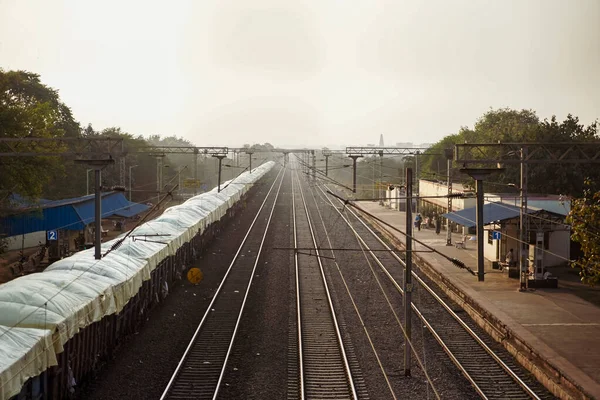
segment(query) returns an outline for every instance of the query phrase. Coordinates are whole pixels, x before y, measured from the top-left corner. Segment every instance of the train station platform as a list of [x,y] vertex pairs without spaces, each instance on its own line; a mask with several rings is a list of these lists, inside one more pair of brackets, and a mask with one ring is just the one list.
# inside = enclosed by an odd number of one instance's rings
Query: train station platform
[[[559,289],[531,289],[519,292],[519,280],[508,277],[506,272],[492,269],[491,262],[486,262],[485,282],[478,282],[477,278],[464,269],[460,269],[441,256],[432,252],[414,252],[415,263],[419,264],[418,258],[425,263],[441,285],[446,292],[455,291],[453,298],[466,308],[468,313],[506,348],[556,395],[562,398],[600,398],[600,307],[581,298],[572,287],[559,284]],[[477,271],[477,253],[475,241],[467,241],[465,249],[446,245],[446,231],[436,234],[434,229],[415,230],[414,237],[448,256],[459,259],[472,269]],[[373,202],[359,202],[358,206],[400,230],[405,231],[405,213],[390,209]],[[387,234],[405,244],[405,235],[387,228]],[[453,233],[452,242],[461,241],[461,236]],[[427,250],[422,246],[415,244],[413,250]]]

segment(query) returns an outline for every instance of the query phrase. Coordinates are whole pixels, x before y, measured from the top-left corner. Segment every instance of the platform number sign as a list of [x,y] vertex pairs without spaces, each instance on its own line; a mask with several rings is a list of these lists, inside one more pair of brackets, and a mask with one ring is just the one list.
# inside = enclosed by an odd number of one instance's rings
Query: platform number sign
[[492,239],[495,240],[500,240],[501,238],[501,232],[495,231],[493,231],[492,234]]
[[49,230],[51,231],[47,231],[47,240],[50,241],[54,241],[58,240],[58,231],[56,230]]

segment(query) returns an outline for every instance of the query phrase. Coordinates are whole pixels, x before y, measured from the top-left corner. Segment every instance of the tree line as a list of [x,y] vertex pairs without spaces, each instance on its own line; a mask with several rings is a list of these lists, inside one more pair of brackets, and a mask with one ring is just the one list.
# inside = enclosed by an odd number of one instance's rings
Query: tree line
[[[5,71],[0,68],[0,138],[118,138],[123,139],[125,149],[133,149],[151,145],[170,146],[195,146],[188,140],[176,136],[146,135],[137,135],[127,132],[116,126],[100,130],[95,129],[90,123],[84,126],[75,118],[71,110],[60,98],[58,91],[42,83],[39,75],[28,71]],[[87,166],[75,163],[74,157],[41,156],[31,157],[12,157],[0,157],[0,215],[12,212],[16,205],[12,200],[16,194],[34,203],[39,199],[61,199],[81,196],[93,191],[93,174],[89,172]],[[154,202],[157,194],[157,174],[162,173],[163,184],[169,183],[171,187],[194,177],[194,160],[192,154],[167,154],[162,161],[162,172],[157,170],[157,158],[147,154],[131,152],[125,157],[125,188],[129,187],[129,171],[131,166],[132,200],[136,202]],[[199,192],[209,190],[217,185],[218,159],[199,154],[197,177],[200,182]],[[234,178],[249,164],[248,156],[243,153],[235,163],[229,159],[223,159],[222,181]],[[19,151],[60,153],[73,150],[68,143],[60,145],[50,142],[33,146],[23,142],[18,144]],[[121,184],[120,166],[117,162],[102,170],[102,187],[111,187]],[[245,146],[259,150],[273,148],[269,143]],[[254,167],[269,157],[255,154],[253,160]],[[180,188],[179,193],[194,193],[194,188]],[[10,152],[9,148],[0,143],[4,152]]]

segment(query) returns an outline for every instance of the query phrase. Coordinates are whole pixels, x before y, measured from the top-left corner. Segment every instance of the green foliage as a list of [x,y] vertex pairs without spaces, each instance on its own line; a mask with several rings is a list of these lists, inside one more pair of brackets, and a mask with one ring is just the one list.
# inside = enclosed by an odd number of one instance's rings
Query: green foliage
[[580,259],[572,263],[572,267],[580,269],[581,281],[592,286],[600,283],[600,190],[593,180],[586,179],[584,185],[583,197],[572,200],[571,207],[567,222],[572,225],[572,233],[571,238],[580,244],[583,255]]
[[[0,138],[18,138],[37,137],[48,138],[79,135],[79,124],[74,120],[70,109],[60,101],[57,91],[45,85],[40,82],[39,75],[24,71],[5,71],[0,68]],[[0,203],[5,203],[5,199],[12,193],[19,193],[25,197],[36,198],[42,195],[46,185],[64,171],[64,165],[58,157],[39,157],[32,163],[31,159],[12,157],[5,157],[0,160]],[[39,151],[43,149],[59,152],[66,149],[51,143],[30,148],[32,152]]]
[[[421,177],[446,180],[447,173],[446,160],[443,154],[445,149],[453,149],[456,143],[496,143],[540,142],[549,143],[577,141],[599,141],[598,124],[594,123],[586,127],[580,123],[578,118],[569,114],[564,121],[558,122],[555,117],[541,121],[534,112],[530,110],[492,109],[483,115],[475,124],[473,130],[462,127],[458,133],[444,137],[427,152],[440,155],[419,157],[423,167]],[[530,164],[527,172],[529,193],[582,195],[584,177],[588,176],[600,182],[600,169],[590,169],[590,165],[560,164]],[[505,164],[505,173],[493,175],[493,181],[498,182],[500,186],[491,186],[491,190],[500,192],[514,189],[507,189],[506,184],[511,183],[520,184],[520,164]],[[472,181],[465,175],[459,173],[455,164],[452,174],[453,180],[470,185]],[[490,150],[486,157],[491,158],[519,157],[517,154],[502,154],[500,150]]]

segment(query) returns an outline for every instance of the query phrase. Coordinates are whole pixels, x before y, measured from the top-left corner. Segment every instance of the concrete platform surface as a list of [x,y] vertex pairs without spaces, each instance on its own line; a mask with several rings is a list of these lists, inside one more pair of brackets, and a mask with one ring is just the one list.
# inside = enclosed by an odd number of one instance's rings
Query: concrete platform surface
[[[478,305],[493,315],[537,353],[594,398],[600,399],[600,307],[588,302],[573,294],[571,290],[560,287],[560,280],[558,289],[531,289],[525,292],[519,292],[519,280],[508,278],[507,273],[491,269],[491,263],[486,261],[485,282],[478,282],[477,277],[457,267],[441,256],[434,253],[417,253],[435,269],[459,289],[474,300]],[[414,237],[448,256],[458,258],[476,272],[477,260],[476,242],[467,242],[466,249],[459,249],[453,246],[446,246],[446,232],[442,231],[438,236],[432,228],[414,232]],[[369,212],[400,230],[405,231],[405,213],[389,209],[374,202],[359,202],[359,206]],[[405,236],[390,229],[392,234],[402,242],[406,240]],[[453,243],[461,239],[457,233],[452,239]],[[425,250],[425,248],[416,244],[414,250]]]

